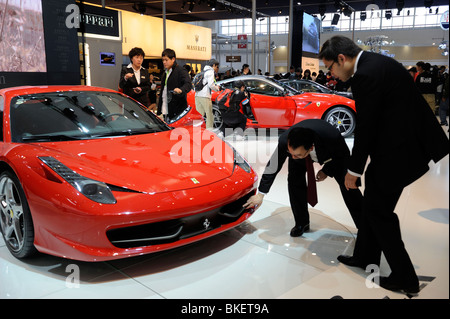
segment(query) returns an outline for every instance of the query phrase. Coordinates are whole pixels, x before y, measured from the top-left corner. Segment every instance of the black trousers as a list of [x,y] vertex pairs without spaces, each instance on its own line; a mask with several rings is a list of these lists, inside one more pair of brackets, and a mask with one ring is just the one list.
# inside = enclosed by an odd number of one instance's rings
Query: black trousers
[[409,286],[418,285],[418,279],[413,265],[402,240],[400,226],[398,217],[394,212],[395,208],[404,188],[391,189],[377,185],[373,179],[369,169],[366,171],[366,181],[363,204],[363,209],[361,227],[359,228],[353,255],[366,264],[380,264],[381,255],[382,251],[391,269],[391,273],[389,277],[399,283]]
[[[301,159],[295,160],[289,157],[288,166],[288,189],[290,202],[294,217],[296,226],[303,226],[310,223],[307,199],[306,165],[305,160]],[[345,203],[357,228],[359,228],[361,223],[363,196],[359,189],[352,189],[347,191],[344,183],[347,170],[346,166],[343,163],[334,174],[334,178],[338,184]],[[320,194],[318,194],[319,200],[320,202]],[[326,200],[324,195],[322,200]]]
[[242,129],[237,133],[244,132],[246,125],[247,119],[243,114],[238,111],[235,112],[229,112],[225,114],[224,113],[222,117],[223,119],[223,124],[221,128],[222,133],[227,137],[227,133],[230,133],[231,129],[234,130],[238,128]]

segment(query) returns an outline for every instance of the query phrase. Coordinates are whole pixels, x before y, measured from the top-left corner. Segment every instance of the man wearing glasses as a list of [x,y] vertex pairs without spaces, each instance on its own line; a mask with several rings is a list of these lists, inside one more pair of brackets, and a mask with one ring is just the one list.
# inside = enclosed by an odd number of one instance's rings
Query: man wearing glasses
[[[380,277],[380,287],[391,290],[400,290],[412,294],[419,292],[419,282],[413,265],[402,241],[399,220],[394,210],[404,188],[422,176],[428,169],[428,163],[432,160],[436,163],[449,153],[448,139],[427,103],[415,86],[413,79],[405,68],[392,58],[372,52],[364,52],[351,40],[342,36],[335,36],[325,42],[318,56],[334,75],[344,81],[350,80],[357,113],[354,143],[345,180],[346,189],[357,189],[356,182],[364,172],[365,185],[362,216],[353,256],[340,255],[337,260],[347,265],[365,269],[370,264],[379,265],[382,251],[385,256],[391,270],[389,277]],[[369,158],[370,162],[365,168]]]
[[[278,145],[266,167],[261,179],[257,194],[251,197],[243,207],[247,208],[254,207],[258,209],[262,204],[264,195],[268,193],[277,175],[288,157],[288,187],[290,202],[295,221],[295,225],[290,232],[291,237],[297,237],[308,231],[310,222],[308,208],[308,203],[313,207],[318,201],[312,197],[314,190],[310,188],[317,182],[325,180],[328,176],[334,177],[340,188],[343,198],[357,228],[358,228],[362,206],[362,195],[359,189],[346,189],[344,183],[350,153],[347,144],[338,130],[326,121],[315,119],[309,119],[298,123],[280,136]],[[308,170],[308,164],[312,161],[324,165],[320,171],[312,176],[308,174],[308,184],[305,176]]]

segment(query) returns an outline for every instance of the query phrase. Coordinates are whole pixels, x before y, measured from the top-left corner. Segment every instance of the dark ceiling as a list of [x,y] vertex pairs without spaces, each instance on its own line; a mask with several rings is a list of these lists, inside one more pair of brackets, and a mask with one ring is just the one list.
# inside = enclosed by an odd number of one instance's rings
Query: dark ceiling
[[[185,1],[179,0],[166,0],[166,18],[171,20],[183,22],[227,19],[251,17],[252,0],[189,0]],[[140,1],[122,0],[85,0],[86,3],[104,4],[108,7],[135,12],[145,11],[146,15],[157,17],[162,17],[163,0]],[[436,6],[441,5],[448,5],[448,0],[343,0],[356,11],[362,11],[372,4],[376,4],[381,9],[396,9],[397,2],[403,2],[405,8],[431,6],[434,12]],[[256,10],[259,14],[267,16],[285,16],[289,15],[289,10],[290,0],[256,0]],[[303,10],[310,14],[319,14],[319,7],[324,8],[326,13],[336,12],[335,0],[293,0],[294,10]],[[216,2],[216,10],[211,10]],[[192,12],[188,12],[191,5]]]

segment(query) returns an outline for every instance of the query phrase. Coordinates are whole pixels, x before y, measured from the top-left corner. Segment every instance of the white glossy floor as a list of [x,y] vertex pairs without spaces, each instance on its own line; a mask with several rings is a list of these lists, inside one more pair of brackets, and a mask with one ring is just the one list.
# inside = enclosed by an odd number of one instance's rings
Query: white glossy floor
[[[77,262],[45,255],[41,255],[31,260],[20,261],[11,256],[3,242],[0,238],[0,298],[123,298],[176,299],[326,299],[334,298],[355,299],[406,299],[406,295],[385,290],[376,286],[369,288],[366,284],[367,273],[362,270],[348,267],[339,263],[335,258],[340,254],[352,252],[355,235],[355,228],[343,202],[336,183],[330,178],[319,184],[319,204],[311,210],[311,231],[299,238],[290,238],[289,231],[293,225],[288,197],[285,165],[262,206],[248,221],[239,227],[215,237],[182,248],[150,255],[110,262],[94,263]],[[439,163],[430,165],[430,171],[417,182],[405,189],[396,210],[401,223],[403,239],[420,278],[422,289],[418,296],[412,299],[449,299],[449,160],[448,156]],[[277,136],[250,136],[248,141],[230,141],[251,163],[260,174],[277,143]],[[387,275],[389,271],[388,265],[383,261],[380,272]],[[73,279],[79,274],[79,286]],[[349,138],[347,142],[352,148],[353,139]]]

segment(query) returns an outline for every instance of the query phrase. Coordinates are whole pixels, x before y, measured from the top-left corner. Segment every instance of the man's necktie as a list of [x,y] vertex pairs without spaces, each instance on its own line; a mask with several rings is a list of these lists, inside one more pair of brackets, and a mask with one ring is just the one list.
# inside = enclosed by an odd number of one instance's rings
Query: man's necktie
[[305,158],[306,165],[308,182],[307,187],[307,200],[309,204],[313,207],[318,203],[317,192],[315,174],[313,165],[313,161],[309,155]]

